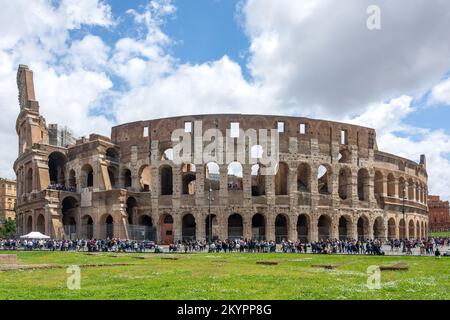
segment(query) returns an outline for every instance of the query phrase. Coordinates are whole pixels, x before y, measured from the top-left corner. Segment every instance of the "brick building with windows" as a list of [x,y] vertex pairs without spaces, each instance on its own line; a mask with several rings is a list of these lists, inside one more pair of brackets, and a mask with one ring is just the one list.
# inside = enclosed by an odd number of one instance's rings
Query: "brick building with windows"
[[0,220],[9,219],[15,220],[16,191],[16,181],[0,178]]
[[429,195],[428,199],[429,215],[429,221],[430,231],[434,232],[445,231],[450,231],[450,210],[449,201],[442,201],[439,196],[433,195]]

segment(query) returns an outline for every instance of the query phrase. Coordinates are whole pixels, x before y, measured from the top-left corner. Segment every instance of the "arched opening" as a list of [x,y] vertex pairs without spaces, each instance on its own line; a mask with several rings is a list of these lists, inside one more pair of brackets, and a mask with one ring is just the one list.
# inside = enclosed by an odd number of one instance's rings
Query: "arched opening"
[[195,194],[196,173],[196,169],[195,165],[191,164],[183,164],[182,169],[181,167],[182,190],[182,194],[185,195],[191,195]]
[[301,192],[310,192],[311,190],[310,185],[311,187],[310,179],[311,181],[311,171],[310,166],[306,163],[301,163],[298,168],[297,171],[297,190]]
[[288,175],[289,169],[287,164],[283,162],[279,162],[277,168],[277,172],[275,178],[275,194],[278,195],[287,195],[288,193]]
[[144,165],[140,170],[139,173],[140,191],[143,192],[150,192],[151,190],[151,188],[152,180],[150,167],[148,165]]
[[302,242],[308,242],[309,238],[309,218],[306,214],[302,214],[298,216],[297,223],[297,238]]
[[36,226],[37,232],[39,232],[43,234],[45,234],[45,219],[43,215],[41,214],[40,214],[37,219],[37,223]]
[[377,217],[374,222],[373,229],[374,238],[376,239],[383,240],[385,239],[385,230],[383,217]]
[[112,239],[114,236],[114,221],[112,216],[110,215],[108,215],[105,222],[106,224],[106,231],[105,233],[106,239]]
[[123,169],[125,170],[122,170],[122,174],[123,186],[125,189],[128,189],[132,187],[132,177],[131,170],[127,169]]
[[236,162],[231,162],[228,166],[228,190],[231,191],[239,191],[243,190],[243,180],[242,182],[243,174],[243,170],[242,165],[238,162],[234,161]]
[[387,177],[387,182],[388,186],[387,195],[390,197],[395,197],[395,193],[396,181],[394,175],[391,173],[389,173]]
[[320,165],[318,169],[318,174],[317,178],[318,180],[318,191],[321,195],[322,194],[328,195],[332,193],[330,180],[332,172],[330,167],[326,165]]
[[129,197],[127,200],[126,204],[127,206],[126,210],[127,214],[127,219],[129,225],[133,224],[134,220],[135,215],[136,217],[137,204],[137,200],[133,197]]
[[396,223],[394,218],[390,218],[388,221],[388,238],[389,240],[396,239]]
[[206,164],[205,169],[205,182],[204,186],[206,191],[210,189],[213,190],[220,190],[220,169],[218,164],[214,162],[210,162]]
[[143,227],[143,238],[144,240],[148,240],[155,241],[156,239],[155,229],[153,226],[153,222],[151,217],[147,215],[142,215],[139,219],[139,225]]
[[414,221],[412,220],[410,220],[409,223],[409,228],[408,232],[409,234],[409,238],[415,238],[416,236]]
[[358,192],[358,197],[360,201],[368,201],[369,199],[369,188],[370,178],[368,170],[364,168],[360,168],[358,172],[357,178]]
[[262,168],[260,164],[256,164],[252,166],[251,170],[252,196],[261,196],[265,195],[265,176],[261,174]]
[[338,191],[340,199],[345,200],[351,197],[351,172],[349,168],[345,167],[340,170],[339,175],[339,187]]
[[78,214],[79,208],[79,203],[75,198],[71,197],[66,197],[62,202],[62,220],[65,238],[68,239],[76,239],[77,237],[76,219]]
[[194,216],[191,214],[187,214],[183,216],[182,221],[182,240],[185,241],[195,240],[196,238],[196,224]]
[[83,239],[93,239],[93,220],[91,216],[87,215],[82,218],[82,235]]
[[376,171],[375,173],[374,182],[374,194],[375,198],[379,205],[381,203],[381,199],[383,195],[383,175],[380,171]]
[[405,239],[406,237],[406,224],[404,219],[402,218],[401,217],[399,224],[399,233],[400,239]]
[[111,188],[114,189],[117,185],[117,168],[113,166],[108,166],[108,174],[110,182]]
[[119,163],[119,152],[114,148],[108,148],[106,151],[106,160],[113,162]]
[[205,222],[205,233],[207,241],[214,241],[218,239],[218,225],[217,218],[215,214],[211,214],[206,217]]
[[362,216],[358,219],[357,224],[357,234],[358,240],[365,240],[369,238],[369,222],[367,218],[368,217]]
[[72,168],[69,173],[69,179],[68,184],[69,182],[69,188],[73,189],[75,191],[77,189],[76,174],[74,170]]
[[31,193],[33,190],[33,169],[31,168],[29,168],[27,172],[26,183],[26,191],[27,193]]
[[165,244],[171,244],[174,242],[173,225],[173,219],[171,215],[169,214],[164,214],[162,217],[161,231],[161,235],[162,243]]
[[229,216],[228,221],[228,238],[231,239],[241,239],[243,236],[243,223],[242,216],[238,214],[233,214]]
[[94,183],[94,177],[92,165],[86,164],[82,167],[81,172],[81,181],[80,181],[82,189],[83,188],[89,188],[93,187]]
[[351,238],[350,232],[351,228],[350,229],[351,222],[350,218],[346,216],[341,216],[338,223],[338,227],[339,239],[342,240],[346,240],[350,238]]
[[260,241],[261,240],[265,240],[265,233],[266,235],[265,226],[266,225],[264,215],[258,213],[252,216],[252,239]]
[[160,175],[161,191],[161,195],[172,195],[173,193],[173,182],[172,167],[167,165],[163,165],[160,169]]
[[27,233],[29,233],[33,231],[33,220],[32,216],[29,216],[27,220]]
[[331,224],[331,219],[329,216],[325,215],[321,215],[319,218],[318,223],[318,230],[319,240],[325,240],[330,238]]
[[65,168],[67,161],[67,157],[63,154],[60,152],[53,152],[49,155],[48,159],[48,163],[50,183],[53,186],[65,186]]
[[275,222],[275,239],[276,243],[280,243],[284,240],[288,240],[288,224],[286,216],[282,214],[278,214],[276,217]]

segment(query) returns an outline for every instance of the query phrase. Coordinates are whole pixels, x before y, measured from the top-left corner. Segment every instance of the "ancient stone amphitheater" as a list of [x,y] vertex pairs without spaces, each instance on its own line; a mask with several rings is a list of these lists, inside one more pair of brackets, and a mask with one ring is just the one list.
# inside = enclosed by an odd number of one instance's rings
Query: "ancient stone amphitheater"
[[[384,238],[424,237],[428,234],[427,177],[425,156],[421,156],[419,163],[377,150],[375,130],[350,124],[296,117],[234,114],[195,115],[134,122],[112,127],[111,137],[93,134],[70,145],[62,146],[49,143],[49,133],[45,120],[39,113],[39,105],[35,98],[32,70],[21,64],[17,77],[20,107],[16,128],[19,139],[19,154],[14,166],[18,184],[17,211],[18,233],[38,231],[56,238],[102,238],[113,237],[154,240],[160,243],[170,243],[176,240],[220,238],[249,238],[281,241],[283,239],[311,241],[327,238]],[[202,132],[212,128],[225,136],[228,128],[277,130],[279,142],[279,159],[275,175],[263,175],[259,163],[215,162],[180,163],[173,161],[174,146],[171,136],[173,131],[180,128],[188,133],[195,131],[201,123]],[[246,145],[246,151],[264,152],[262,145]]]

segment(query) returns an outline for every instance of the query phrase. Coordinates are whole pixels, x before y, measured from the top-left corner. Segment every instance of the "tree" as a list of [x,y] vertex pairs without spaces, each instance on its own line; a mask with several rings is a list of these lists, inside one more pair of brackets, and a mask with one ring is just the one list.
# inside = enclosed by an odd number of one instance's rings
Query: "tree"
[[11,219],[6,219],[8,220],[2,221],[2,224],[0,224],[0,238],[3,238],[14,237],[16,233],[16,226],[15,221]]

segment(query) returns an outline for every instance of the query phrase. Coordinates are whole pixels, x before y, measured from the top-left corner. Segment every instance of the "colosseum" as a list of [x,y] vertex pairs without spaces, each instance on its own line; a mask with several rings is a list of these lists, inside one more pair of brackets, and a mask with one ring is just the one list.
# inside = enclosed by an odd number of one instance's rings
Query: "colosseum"
[[[19,234],[37,230],[58,239],[93,238],[108,238],[146,239],[165,244],[178,240],[196,239],[201,240],[246,238],[275,240],[279,243],[283,239],[311,241],[328,238],[352,239],[373,238],[385,239],[412,237],[424,237],[428,235],[427,185],[426,158],[422,155],[419,163],[378,150],[375,130],[350,124],[299,117],[233,114],[216,114],[184,116],[127,123],[112,128],[110,137],[94,134],[78,139],[69,144],[51,142],[49,130],[35,97],[32,72],[26,65],[20,65],[17,74],[20,112],[15,126],[19,139],[18,157],[13,166],[17,177],[17,197],[16,218]],[[178,128],[191,133],[200,122],[204,133],[208,129],[218,130],[224,135],[234,126],[240,129],[271,129],[277,131],[279,143],[279,161],[274,175],[263,175],[261,163],[217,162],[174,162],[172,132]],[[245,147],[252,150],[260,145]]]

